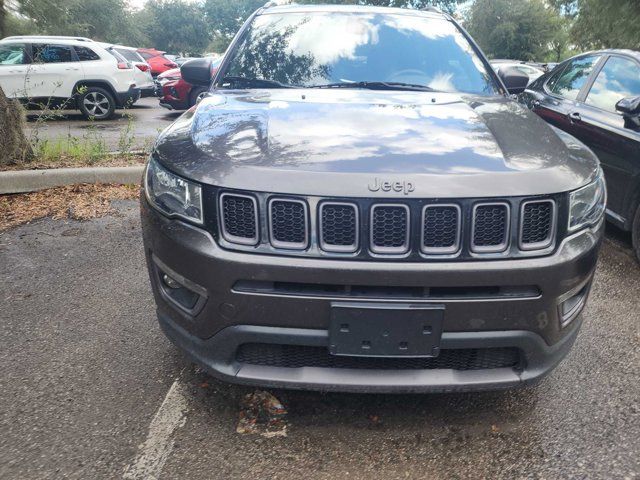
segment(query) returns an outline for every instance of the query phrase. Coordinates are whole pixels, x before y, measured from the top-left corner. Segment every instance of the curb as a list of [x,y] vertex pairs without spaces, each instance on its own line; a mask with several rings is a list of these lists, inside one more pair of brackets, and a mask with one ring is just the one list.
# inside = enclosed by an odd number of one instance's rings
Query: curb
[[100,167],[45,169],[41,170],[21,170],[0,172],[0,194],[25,193],[55,187],[83,183],[139,184],[144,170],[144,165],[124,167]]

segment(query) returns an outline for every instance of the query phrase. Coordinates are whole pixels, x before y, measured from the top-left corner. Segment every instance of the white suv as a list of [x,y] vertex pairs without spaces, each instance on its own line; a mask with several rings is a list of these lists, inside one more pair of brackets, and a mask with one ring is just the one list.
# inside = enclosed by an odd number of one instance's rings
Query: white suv
[[134,77],[135,67],[119,55],[112,53],[96,42],[86,38],[76,37],[32,36],[14,36],[0,40],[0,86],[8,97],[19,99],[27,104],[77,108],[87,118],[102,120],[112,117],[116,108],[125,108],[138,100],[141,94]]
[[100,43],[98,44],[114,55],[122,57],[122,61],[131,63],[134,67],[134,79],[136,83],[136,87],[140,89],[141,96],[152,96],[154,93],[155,85],[150,66],[135,48],[121,45],[113,45],[106,43]]

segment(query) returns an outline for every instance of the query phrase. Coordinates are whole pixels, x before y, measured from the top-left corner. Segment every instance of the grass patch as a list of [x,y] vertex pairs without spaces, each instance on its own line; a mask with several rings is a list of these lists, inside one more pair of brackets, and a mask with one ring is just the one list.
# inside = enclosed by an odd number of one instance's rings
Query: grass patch
[[38,158],[31,162],[20,164],[20,163],[7,166],[2,170],[8,171],[13,170],[36,170],[58,168],[67,168],[92,166],[109,167],[115,167],[144,165],[148,157],[146,153],[142,154],[132,154],[126,155],[114,154],[110,154],[94,159],[89,163],[85,157],[79,156],[70,156],[62,154],[58,157],[53,157],[46,159]]
[[135,140],[134,117],[128,113],[128,122],[121,128],[117,143],[117,152],[111,152],[100,131],[95,124],[90,124],[84,133],[79,136],[70,134],[54,139],[41,138],[40,129],[47,121],[58,118],[60,111],[45,109],[35,122],[28,139],[35,155],[28,161],[15,161],[8,165],[0,165],[0,170],[26,170],[60,168],[99,166],[130,166],[141,165],[145,163],[150,145],[145,145],[143,151],[134,151]]
[[56,219],[63,219],[67,218],[81,220],[105,216],[115,212],[110,203],[114,200],[136,199],[139,195],[139,186],[104,184],[81,184],[54,188],[31,193],[0,196],[0,232],[40,218],[49,217]]
[[[83,136],[70,135],[55,139],[39,139],[38,128],[35,128],[30,139],[35,155],[33,159],[27,162],[17,162],[10,165],[5,165],[1,170],[26,170],[60,168],[99,166],[132,166],[144,164],[147,158],[146,147],[143,152],[133,150],[135,136],[132,116],[122,129],[118,140],[118,152],[110,152],[108,147],[99,130],[91,125]],[[41,125],[44,121],[37,120]]]
[[84,137],[77,137],[69,135],[65,138],[50,140],[41,140],[36,145],[36,158],[43,162],[50,162],[62,159],[71,159],[84,161],[87,165],[91,165],[106,157],[109,153],[105,142],[97,135],[90,134]]

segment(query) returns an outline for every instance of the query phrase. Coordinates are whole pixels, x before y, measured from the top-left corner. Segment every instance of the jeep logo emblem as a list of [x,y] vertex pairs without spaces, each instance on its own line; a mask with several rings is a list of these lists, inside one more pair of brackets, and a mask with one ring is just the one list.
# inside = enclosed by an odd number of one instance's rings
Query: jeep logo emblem
[[413,183],[405,181],[384,181],[378,178],[375,178],[374,182],[368,185],[368,189],[372,192],[376,192],[380,191],[385,192],[392,192],[402,193],[405,195],[407,195],[415,190],[415,187]]

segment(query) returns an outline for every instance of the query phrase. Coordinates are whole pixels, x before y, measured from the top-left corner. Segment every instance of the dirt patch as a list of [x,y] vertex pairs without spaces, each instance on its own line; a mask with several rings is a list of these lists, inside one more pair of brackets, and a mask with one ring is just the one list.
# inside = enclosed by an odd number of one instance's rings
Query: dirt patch
[[0,167],[0,171],[19,170],[51,169],[58,168],[64,168],[87,167],[91,166],[100,167],[116,167],[144,165],[148,157],[147,153],[143,155],[124,155],[126,156],[110,155],[103,158],[92,160],[69,157],[64,157],[53,160],[47,160],[35,159],[28,163],[22,163],[7,165]]
[[115,200],[136,199],[139,194],[139,186],[101,184],[80,184],[49,189],[31,193],[0,196],[0,232],[19,225],[31,222],[36,219],[50,216],[55,219],[61,219],[68,218],[82,220],[104,216],[115,212],[110,203]]

